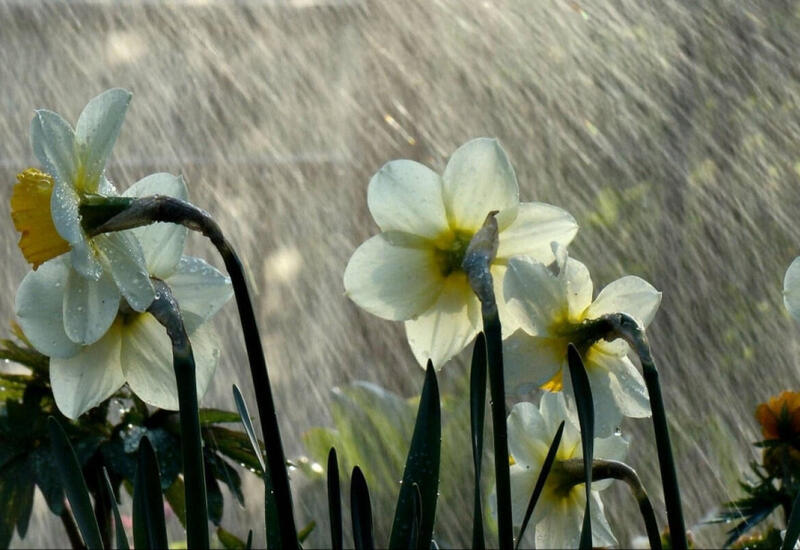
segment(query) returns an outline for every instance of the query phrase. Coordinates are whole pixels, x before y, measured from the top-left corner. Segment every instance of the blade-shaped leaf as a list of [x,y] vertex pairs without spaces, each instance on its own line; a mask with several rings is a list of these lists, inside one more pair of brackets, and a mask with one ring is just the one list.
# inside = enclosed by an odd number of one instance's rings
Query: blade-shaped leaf
[[800,536],[800,490],[794,500],[789,518],[786,526],[786,530],[781,548],[781,550],[789,550],[793,549]]
[[208,408],[199,410],[199,423],[204,426],[209,424],[222,423],[234,423],[240,421],[240,415],[235,412],[216,409],[211,409]]
[[[407,548],[414,547],[427,550],[430,546],[433,530],[438,491],[441,444],[441,414],[438,384],[432,363],[429,360],[427,368],[413,435],[406,463],[399,495],[389,544],[389,548]],[[416,544],[412,545],[411,535],[414,525],[414,508],[417,491],[419,494],[419,529]]]
[[298,532],[298,541],[301,543],[305,541],[309,537],[316,527],[316,522],[312,520],[304,527]]
[[134,546],[138,548],[164,548],[168,547],[159,471],[156,456],[148,437],[146,436],[141,439],[137,455],[137,469],[134,482],[133,509],[133,524]]
[[107,471],[104,466],[103,471],[103,477],[108,498],[110,502],[114,520],[114,525],[116,545],[119,550],[129,550],[129,543],[122,522],[117,503]]
[[351,509],[354,545],[356,550],[374,550],[373,524],[370,499],[368,487],[362,472],[357,465],[353,470],[351,478]]
[[87,547],[99,549],[103,547],[99,529],[93,510],[87,486],[75,453],[63,429],[56,419],[51,416],[48,420],[48,426],[51,442],[51,447],[55,456],[62,484],[80,532]]
[[487,364],[485,335],[480,332],[475,341],[472,358],[470,376],[470,397],[471,431],[474,474],[473,538],[472,543],[473,549],[478,550],[485,548],[485,540],[482,515],[481,490],[480,480],[481,476],[486,393]]
[[547,477],[555,460],[565,426],[565,421],[562,421],[557,430],[540,471],[525,513],[518,536],[516,548],[519,548],[527,526],[534,510],[536,504],[544,488]]
[[281,529],[276,500],[269,471],[265,463],[252,423],[246,403],[237,385],[233,384],[232,389],[237,410],[244,428],[257,459],[262,469],[265,488],[265,508],[267,543],[268,548],[274,549],[282,547],[281,536]]
[[331,547],[335,550],[341,550],[343,546],[342,521],[339,470],[338,460],[336,450],[332,447],[329,452],[327,463],[327,482],[328,502],[331,531]]
[[569,344],[567,352],[568,364],[576,402],[580,427],[584,466],[584,473],[586,496],[586,504],[580,543],[581,550],[587,550],[592,548],[591,515],[590,511],[594,429],[594,406],[588,377],[583,362],[577,349],[573,344]]

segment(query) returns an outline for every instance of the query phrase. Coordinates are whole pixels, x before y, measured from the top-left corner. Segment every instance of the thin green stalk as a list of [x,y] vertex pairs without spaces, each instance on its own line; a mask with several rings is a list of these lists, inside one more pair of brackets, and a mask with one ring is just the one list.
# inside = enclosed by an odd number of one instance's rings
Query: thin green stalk
[[[156,222],[166,222],[180,224],[199,232],[209,238],[220,254],[232,281],[249,361],[264,443],[267,450],[267,466],[270,474],[265,477],[265,499],[272,499],[275,505],[265,507],[276,509],[279,517],[281,548],[296,548],[298,544],[289,480],[269,376],[250,295],[241,261],[231,245],[225,238],[219,226],[208,213],[185,201],[167,196],[155,195],[136,199],[126,210],[87,230],[91,235],[134,228]],[[85,214],[83,207],[80,214]]]
[[507,437],[507,413],[505,405],[505,393],[503,365],[501,325],[493,289],[493,282],[490,266],[496,255],[498,244],[498,228],[495,216],[496,212],[490,212],[487,217],[482,228],[474,235],[465,253],[462,268],[468,275],[470,286],[481,302],[481,311],[486,342],[493,428],[497,501],[499,549],[513,550],[513,522],[511,506],[509,459]]
[[154,285],[156,297],[148,310],[165,328],[172,344],[174,370],[176,375],[177,383],[181,432],[181,444],[185,491],[187,542],[189,548],[208,549],[209,545],[207,496],[196,386],[196,371],[192,348],[185,330],[179,308],[168,286],[162,281],[155,280]]
[[618,337],[625,339],[638,355],[642,366],[644,380],[649,394],[657,449],[672,547],[676,550],[686,550],[688,546],[675,464],[670,441],[667,418],[659,381],[659,374],[644,331],[632,317],[622,313],[604,316],[603,319],[612,325],[612,335],[606,336],[606,340]]
[[485,539],[482,515],[483,511],[481,495],[481,477],[485,412],[487,365],[486,342],[484,334],[479,333],[474,344],[470,375],[470,401],[472,448],[473,456],[474,482],[473,530],[472,549],[477,550],[483,550],[485,546]]
[[59,517],[65,530],[73,550],[86,550],[86,545],[84,544],[77,526],[68,506],[64,505],[63,509]]

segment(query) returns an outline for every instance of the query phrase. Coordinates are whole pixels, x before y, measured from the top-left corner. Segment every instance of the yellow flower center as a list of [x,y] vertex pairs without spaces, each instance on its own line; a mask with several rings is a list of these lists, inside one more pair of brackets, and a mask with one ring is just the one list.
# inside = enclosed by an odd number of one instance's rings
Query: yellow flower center
[[459,230],[455,230],[446,233],[438,238],[435,243],[435,248],[436,258],[442,274],[445,278],[452,273],[461,270],[461,266],[468,246],[473,236],[473,233]]
[[53,223],[50,208],[50,201],[54,185],[52,176],[33,168],[29,168],[16,175],[18,181],[13,189],[10,203],[12,219],[15,227],[21,234],[19,246],[25,258],[32,266],[35,271],[41,264],[70,250],[69,244],[58,233]]

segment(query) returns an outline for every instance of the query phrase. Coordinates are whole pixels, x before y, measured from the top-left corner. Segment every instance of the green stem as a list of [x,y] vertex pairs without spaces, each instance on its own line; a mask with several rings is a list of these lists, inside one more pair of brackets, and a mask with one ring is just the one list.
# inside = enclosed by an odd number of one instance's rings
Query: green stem
[[75,521],[68,507],[65,502],[62,512],[59,517],[70,541],[71,546],[73,550],[85,550],[86,546],[83,541]]
[[606,336],[606,340],[612,340],[617,337],[623,338],[636,352],[641,362],[644,380],[649,394],[658,456],[672,547],[677,550],[686,550],[688,546],[675,464],[670,441],[667,418],[659,381],[659,374],[644,331],[632,317],[622,313],[605,315],[603,319],[610,323],[613,328],[612,333]]
[[490,212],[487,217],[482,228],[475,234],[469,244],[461,267],[468,275],[470,286],[480,300],[483,324],[486,341],[494,442],[499,548],[513,550],[513,520],[511,506],[510,475],[507,436],[507,413],[505,405],[505,393],[502,348],[502,331],[493,286],[493,281],[490,266],[496,255],[498,244],[498,228],[495,216],[496,212]]
[[[626,464],[612,460],[594,459],[592,464],[591,473],[593,482],[608,479],[616,479],[625,482],[629,487],[638,504],[645,526],[651,550],[662,550],[662,545],[654,510],[644,487],[635,470]],[[574,481],[569,485],[576,485],[584,483],[584,464],[582,458],[562,461],[558,463],[558,471]]]
[[166,329],[172,343],[173,361],[177,382],[181,436],[181,445],[185,487],[187,541],[189,548],[209,549],[208,510],[201,433],[200,428],[196,384],[196,369],[192,350],[177,303],[174,299],[168,286],[163,281],[153,280],[156,297],[148,310]]
[[241,261],[230,244],[225,238],[219,226],[208,213],[185,201],[167,196],[155,195],[136,199],[127,209],[88,231],[90,236],[106,232],[123,230],[150,224],[154,222],[166,222],[180,224],[199,232],[210,239],[222,257],[232,281],[250,366],[262,431],[262,435],[267,451],[267,466],[269,471],[265,473],[265,495],[275,503],[280,527],[281,548],[296,548],[298,544],[288,474],[267,367],[250,295]]

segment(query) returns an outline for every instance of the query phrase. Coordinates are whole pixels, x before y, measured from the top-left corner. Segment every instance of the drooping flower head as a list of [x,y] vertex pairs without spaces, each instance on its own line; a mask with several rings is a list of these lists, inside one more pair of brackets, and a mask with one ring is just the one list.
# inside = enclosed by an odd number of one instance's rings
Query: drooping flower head
[[[544,393],[538,408],[532,403],[523,402],[515,405],[508,418],[508,444],[513,463],[510,468],[512,511],[515,526],[521,525],[532,493],[551,444],[561,422],[565,420],[565,427],[554,463],[531,519],[531,525],[535,525],[536,548],[578,548],[586,500],[585,486],[566,474],[562,465],[564,461],[583,458],[579,428],[572,418],[576,415],[568,410],[562,393]],[[609,546],[617,543],[605,517],[599,492],[609,486],[610,480],[592,482],[591,502],[593,546]],[[609,437],[594,439],[594,455],[596,459],[622,460],[627,453],[628,443],[621,435],[615,434]]]
[[344,275],[344,285],[348,296],[358,305],[373,314],[388,320],[404,321],[409,344],[420,365],[424,366],[430,358],[437,369],[463,349],[480,330],[480,306],[461,267],[468,244],[491,211],[498,211],[499,247],[491,267],[503,328],[507,334],[513,331],[513,319],[504,311],[502,285],[508,259],[521,253],[548,263],[552,261],[551,242],[567,245],[578,231],[574,218],[562,209],[543,203],[520,203],[517,180],[507,155],[496,139],[479,138],[467,143],[453,153],[441,177],[423,164],[406,159],[388,162],[371,180],[368,189],[368,207],[382,232],[362,244],[351,257]]
[[37,269],[45,262],[69,251],[68,274],[64,282],[63,302],[65,334],[75,344],[90,344],[97,341],[108,329],[115,318],[121,295],[134,311],[145,311],[154,298],[154,291],[148,275],[141,247],[132,234],[124,232],[88,237],[82,225],[80,210],[82,204],[116,196],[117,192],[104,174],[105,164],[118,135],[131,97],[128,91],[113,88],[92,99],[83,110],[74,129],[59,114],[46,110],[37,110],[31,124],[31,140],[35,155],[42,164],[44,171],[29,169],[20,173],[12,197],[12,215],[16,227],[22,234],[20,246],[27,260]]
[[[77,343],[70,338],[65,329],[69,313],[62,306],[73,270],[68,257],[63,255],[46,262],[23,279],[16,297],[17,318],[26,336],[36,349],[50,357],[50,380],[56,403],[63,414],[73,419],[107,399],[125,383],[145,402],[164,409],[178,409],[177,390],[172,359],[172,346],[164,328],[149,313],[139,312],[116,298],[114,314],[109,327],[98,340],[88,345]],[[162,280],[169,286],[178,304],[194,350],[198,395],[204,394],[218,362],[219,348],[215,334],[203,324],[233,295],[230,280],[201,259],[182,255],[187,228],[176,224],[157,223],[125,232],[141,244],[148,276]],[[187,194],[182,178],[166,174],[154,174],[139,181],[125,192],[125,196],[167,195],[185,199]]]
[[520,257],[510,260],[505,282],[507,309],[517,317],[520,328],[504,342],[506,388],[527,391],[536,386],[555,392],[565,390],[568,396],[572,395],[566,361],[568,343],[573,342],[581,352],[590,383],[595,405],[595,433],[603,437],[613,432],[623,417],[650,417],[649,398],[641,375],[627,356],[630,347],[623,340],[583,342],[577,340],[584,323],[607,314],[627,313],[643,327],[648,327],[660,304],[661,293],[639,277],[627,276],[607,285],[592,302],[593,285],[587,268],[580,262],[568,257],[564,248],[555,247],[557,274],[543,264],[529,258]]

